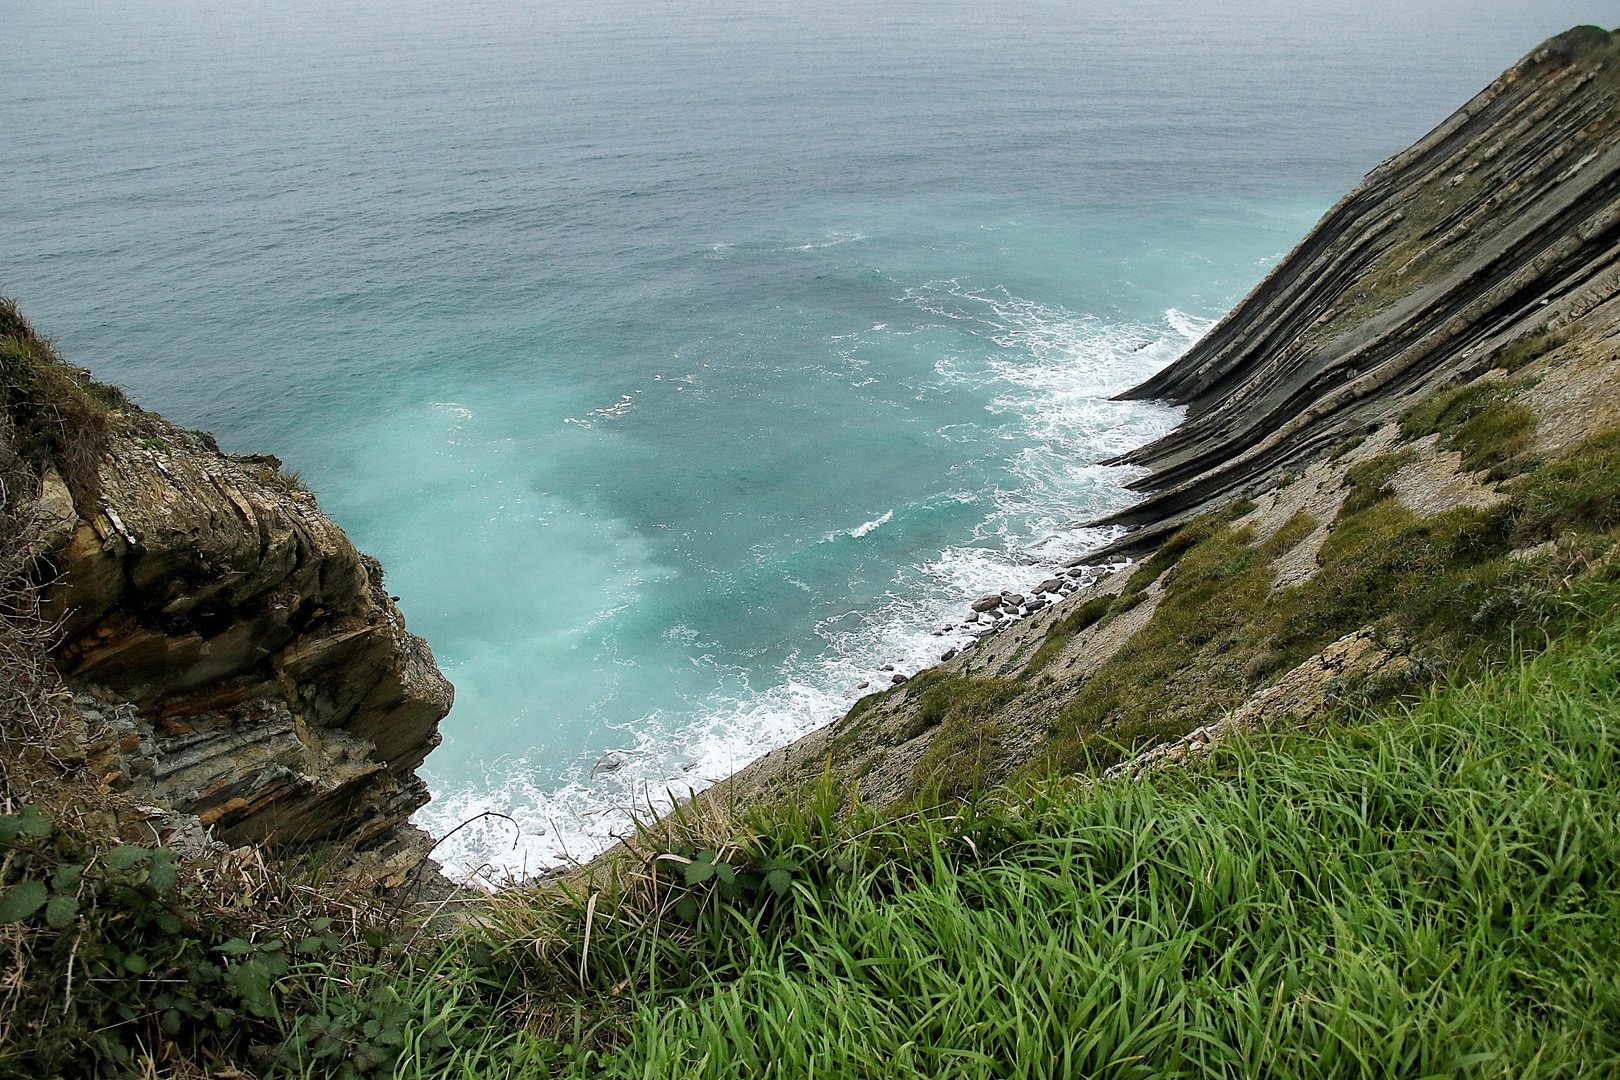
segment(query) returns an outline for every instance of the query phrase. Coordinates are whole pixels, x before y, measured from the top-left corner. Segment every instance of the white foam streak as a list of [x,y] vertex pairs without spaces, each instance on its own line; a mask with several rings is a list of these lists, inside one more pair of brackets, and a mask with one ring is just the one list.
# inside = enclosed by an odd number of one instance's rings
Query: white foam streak
[[[1002,291],[977,292],[944,281],[915,290],[900,299],[940,318],[972,323],[984,347],[938,360],[941,379],[991,390],[988,420],[1024,446],[1008,465],[1017,482],[1004,490],[952,493],[949,498],[984,506],[974,541],[902,570],[880,602],[827,620],[815,629],[822,648],[790,657],[773,686],[753,687],[744,672],[720,666],[691,641],[692,662],[710,668],[718,690],[691,710],[699,719],[685,724],[654,714],[625,729],[618,749],[574,763],[559,786],[535,783],[546,772],[519,758],[493,764],[483,785],[439,798],[417,820],[437,836],[485,810],[515,819],[485,818],[461,830],[435,853],[454,873],[497,882],[593,857],[680,797],[722,779],[747,763],[838,717],[860,694],[887,686],[892,668],[909,675],[974,639],[964,620],[968,600],[1004,588],[1027,592],[1063,564],[1110,540],[1116,533],[1079,524],[1130,503],[1133,497],[1123,486],[1135,472],[1095,464],[1166,432],[1179,420],[1179,409],[1108,398],[1161,368],[1205,333],[1212,323],[1171,309],[1157,325],[1120,325],[1026,301]],[[895,518],[896,509],[825,540],[866,537]]]
[[878,518],[867,522],[849,531],[848,535],[854,538],[862,538],[891,520],[895,512],[891,509]]

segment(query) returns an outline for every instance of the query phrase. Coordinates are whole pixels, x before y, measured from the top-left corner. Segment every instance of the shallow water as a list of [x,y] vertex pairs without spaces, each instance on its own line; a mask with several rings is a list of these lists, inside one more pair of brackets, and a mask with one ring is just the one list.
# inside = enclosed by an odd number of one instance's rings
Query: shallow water
[[484,808],[511,815],[461,831],[441,852],[461,871],[522,872],[600,851],[634,805],[710,781],[840,713],[883,663],[911,672],[958,643],[964,601],[993,588],[1027,586],[1105,538],[1081,523],[1125,503],[1127,473],[1095,464],[1174,425],[1174,409],[1107,399],[1176,357],[1245,292],[1367,167],[1415,139],[1547,34],[1610,14],[1605,3],[1276,4],[707,3],[156,2],[2,4],[0,283],[69,355],[185,426],[213,429],[228,448],[279,453],[363,548],[381,557],[414,630],[427,636],[459,696],[426,772],[437,798],[418,819],[440,833]]

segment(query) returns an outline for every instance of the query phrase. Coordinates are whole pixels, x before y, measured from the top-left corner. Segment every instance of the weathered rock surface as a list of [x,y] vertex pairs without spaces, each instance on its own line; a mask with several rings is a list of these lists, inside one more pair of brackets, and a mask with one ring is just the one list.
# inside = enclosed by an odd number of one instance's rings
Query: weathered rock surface
[[59,574],[46,596],[47,612],[63,626],[55,660],[85,715],[90,762],[101,782],[150,804],[196,818],[225,844],[336,842],[353,849],[386,881],[418,861],[428,842],[406,819],[430,797],[414,770],[439,741],[437,729],[454,692],[384,589],[381,566],[360,552],[273,457],[222,455],[207,437],[185,432],[143,412],[110,440],[101,465],[101,499],[78,509],[57,474],[46,472],[42,502],[53,519],[44,545]]
[[[1131,527],[1121,539],[1088,557],[1094,565],[1142,556],[1193,519],[1214,510],[1258,547],[1289,530],[1265,563],[1273,597],[1312,582],[1359,468],[1391,467],[1386,494],[1418,520],[1501,505],[1509,479],[1464,466],[1464,456],[1432,435],[1402,433],[1401,417],[1438,389],[1483,390],[1528,413],[1527,452],[1550,459],[1592,437],[1620,429],[1620,35],[1585,26],[1553,39],[1516,65],[1429,136],[1371,172],[1240,305],[1182,359],[1126,396],[1185,403],[1188,418],[1173,434],[1117,460],[1153,470],[1136,484],[1151,495],[1103,523]],[[864,698],[845,717],[753,763],[715,790],[713,798],[758,799],[829,773],[870,806],[891,807],[921,790],[932,748],[945,726],[932,687],[973,696],[972,722],[946,738],[975,739],[972,759],[989,783],[1031,760],[1054,721],[1113,658],[1123,657],[1166,605],[1160,580],[1134,590],[1124,608],[1101,598],[1125,595],[1137,565],[1108,574],[1076,566],[1081,586],[1041,608],[1019,612],[1020,596],[988,596],[972,605],[986,629],[977,643],[906,685]],[[1263,649],[1243,664],[1243,695],[1201,711],[1164,705],[1154,719],[1167,741],[1121,768],[1123,773],[1189,757],[1231,733],[1317,715],[1342,686],[1422,671],[1374,631],[1351,622],[1286,673],[1270,675]],[[1193,633],[1180,638],[1188,664],[1228,664],[1221,638]],[[1151,705],[1167,688],[1143,684],[1130,692]],[[1059,628],[1063,619],[1101,607],[1108,615]],[[1550,541],[1521,554],[1551,560]]]
[[1388,423],[1436,385],[1477,378],[1526,337],[1563,330],[1620,303],[1620,35],[1580,26],[1547,42],[1510,69],[1416,145],[1383,163],[1346,195],[1248,297],[1182,358],[1121,397],[1165,400],[1188,406],[1186,419],[1172,434],[1115,460],[1153,470],[1132,485],[1153,494],[1102,523],[1133,527],[1110,551],[1142,553],[1199,513],[1244,494],[1251,498],[1346,440]]

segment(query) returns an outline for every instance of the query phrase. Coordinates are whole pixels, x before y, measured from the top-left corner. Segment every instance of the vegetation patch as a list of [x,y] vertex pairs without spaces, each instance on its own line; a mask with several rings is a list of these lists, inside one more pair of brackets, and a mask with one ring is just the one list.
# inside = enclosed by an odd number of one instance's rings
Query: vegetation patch
[[1505,515],[1512,540],[1520,545],[1553,539],[1564,535],[1608,531],[1620,526],[1620,432],[1609,432],[1586,441],[1553,462],[1524,475],[1509,485],[1511,500]]
[[46,340],[36,335],[10,299],[0,298],[0,409],[9,418],[9,437],[17,453],[37,471],[53,465],[65,480],[79,508],[94,507],[100,495],[99,462],[119,413],[130,406],[120,390],[93,381],[87,371],[65,364]]
[[[1620,433],[1595,438],[1551,463],[1536,465],[1508,485],[1509,502],[1489,509],[1458,509],[1431,519],[1419,518],[1391,498],[1390,478],[1416,457],[1411,449],[1383,455],[1349,469],[1345,482],[1352,488],[1317,558],[1320,570],[1304,583],[1272,592],[1270,563],[1315,527],[1296,519],[1263,545],[1212,514],[1186,526],[1138,575],[1163,577],[1164,594],[1149,623],[1082,685],[1051,723],[1042,761],[1023,770],[1028,776],[1050,767],[1062,772],[1100,770],[1150,745],[1219,719],[1278,671],[1287,670],[1347,633],[1370,626],[1428,661],[1416,671],[1476,671],[1504,655],[1514,641],[1539,640],[1548,630],[1548,603],[1570,571],[1565,562],[1510,559],[1512,547],[1574,534],[1589,551],[1606,551],[1620,522]],[[1462,432],[1473,417],[1494,416],[1492,400],[1477,395],[1437,397],[1423,414],[1410,420],[1422,430]],[[1409,693],[1406,684],[1383,689]],[[1142,587],[1134,578],[1126,595]]]
[[1509,474],[1503,467],[1523,451],[1535,426],[1535,416],[1527,407],[1514,400],[1514,395],[1534,384],[1534,379],[1509,382],[1487,381],[1435,392],[1407,412],[1401,419],[1402,434],[1409,439],[1440,433],[1440,448],[1460,451],[1464,471],[1499,470],[1492,478],[1499,479]]
[[936,725],[939,729],[912,772],[912,791],[926,794],[934,800],[960,798],[982,788],[987,778],[987,769],[997,759],[1006,725],[999,717],[1003,708],[1030,688],[1022,680],[980,679],[958,676],[931,687],[923,696],[909,738]]
[[1356,513],[1383,499],[1392,498],[1394,493],[1390,483],[1396,473],[1416,460],[1416,452],[1410,449],[1377,456],[1346,471],[1343,485],[1350,489],[1342,508],[1342,512]]
[[1340,443],[1329,457],[1330,462],[1336,463],[1366,442],[1366,435],[1351,437]]
[[1569,340],[1570,332],[1566,329],[1539,332],[1521,337],[1493,358],[1496,365],[1510,372],[1515,372],[1561,346]]

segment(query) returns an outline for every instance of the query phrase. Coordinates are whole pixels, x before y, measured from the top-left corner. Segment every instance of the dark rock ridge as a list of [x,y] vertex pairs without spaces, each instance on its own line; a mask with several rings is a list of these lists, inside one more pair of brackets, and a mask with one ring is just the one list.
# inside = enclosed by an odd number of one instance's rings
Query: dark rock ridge
[[94,779],[141,802],[195,817],[231,846],[267,841],[276,846],[330,841],[358,853],[381,881],[419,863],[429,841],[406,821],[430,796],[414,770],[441,738],[436,730],[454,695],[422,638],[409,634],[375,560],[361,554],[274,457],[223,455],[205,434],[181,431],[150,413],[129,410],[101,454],[99,499],[79,507],[54,469],[45,471],[41,502],[50,521],[41,545],[59,573],[46,595],[47,614],[61,620],[62,639],[54,657],[84,719],[83,742]]
[[1539,600],[1602,568],[1619,509],[1609,494],[1620,451],[1620,35],[1584,26],[1547,41],[1415,146],[1374,169],[1229,316],[1179,361],[1124,396],[1184,403],[1188,416],[1171,435],[1116,460],[1151,469],[1135,486],[1152,494],[1105,522],[1130,527],[1122,538],[1025,598],[1006,592],[978,598],[939,665],[863,695],[842,718],[752,763],[702,798],[766,801],[805,783],[832,781],[873,809],[903,811],[1019,776],[1129,774],[1163,761],[1186,760],[1228,733],[1317,722],[1329,701],[1379,701],[1455,673],[1535,626]]
[[1153,470],[1132,486],[1153,494],[1099,523],[1132,526],[1132,532],[1098,555],[1145,552],[1190,518],[1227,501],[1264,490],[1311,459],[1390,420],[1438,385],[1469,380],[1499,363],[1503,352],[1532,334],[1554,334],[1620,295],[1620,35],[1580,26],[1550,40],[1520,61],[1426,137],[1370,172],[1238,306],[1180,360],[1120,397],[1164,400],[1188,406],[1186,420],[1169,436],[1112,460]]

